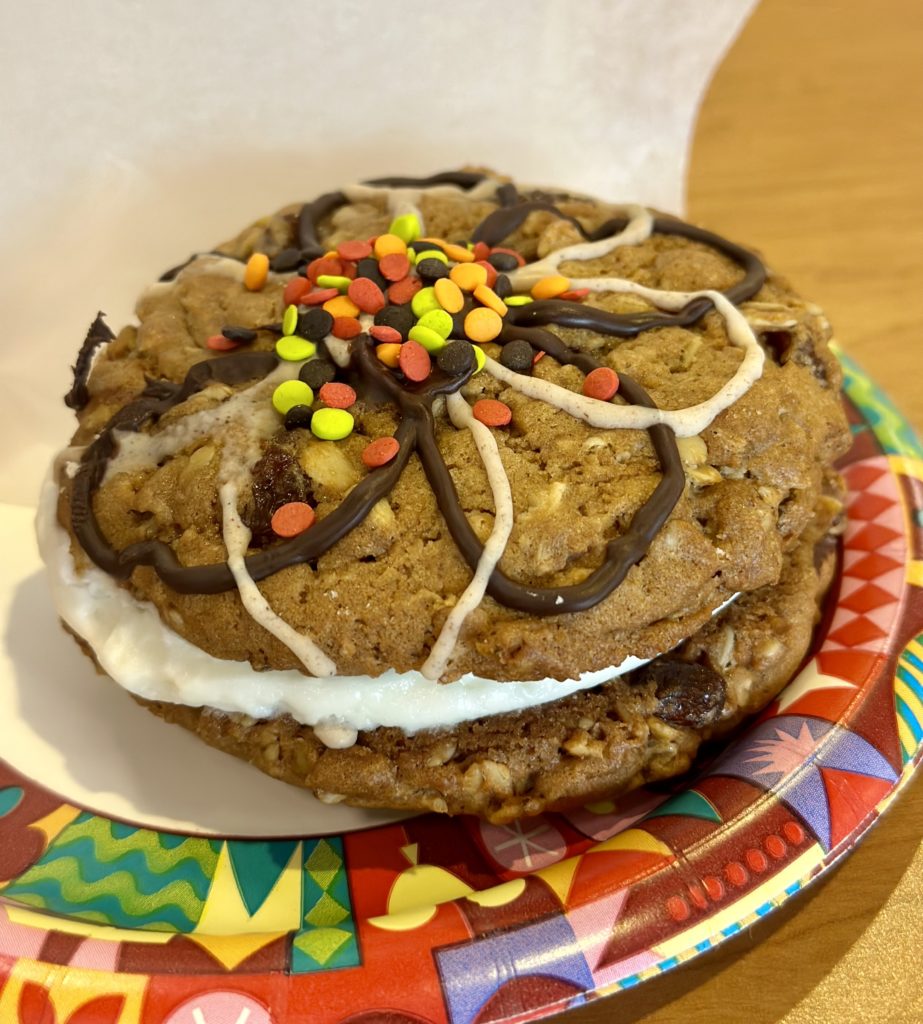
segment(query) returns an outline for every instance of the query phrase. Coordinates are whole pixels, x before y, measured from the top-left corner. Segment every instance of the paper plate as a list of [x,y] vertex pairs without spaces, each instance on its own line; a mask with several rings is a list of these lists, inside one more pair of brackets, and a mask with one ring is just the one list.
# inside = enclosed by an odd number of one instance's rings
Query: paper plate
[[622,801],[500,826],[431,815],[309,838],[243,839],[144,828],[75,806],[0,760],[0,1020],[25,1024],[266,1024],[283,1021],[466,1024],[534,1019],[641,982],[715,946],[780,905],[852,848],[886,808],[916,768],[923,750],[923,450],[891,403],[845,357],[846,389],[855,442],[844,463],[849,515],[838,588],[808,664],[776,702],[713,761],[672,793],[642,791]]

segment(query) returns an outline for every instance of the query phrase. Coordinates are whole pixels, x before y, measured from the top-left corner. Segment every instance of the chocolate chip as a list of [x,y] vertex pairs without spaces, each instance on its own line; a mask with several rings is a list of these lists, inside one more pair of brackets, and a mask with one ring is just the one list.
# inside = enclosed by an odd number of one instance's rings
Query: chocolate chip
[[408,303],[407,305],[387,305],[375,315],[374,322],[376,326],[388,326],[398,331],[405,341],[409,331],[414,324],[416,319],[411,307]]
[[319,358],[314,358],[305,363],[300,370],[299,379],[310,386],[315,393],[325,384],[335,380],[336,368],[332,362]]
[[319,342],[329,334],[333,327],[334,318],[330,313],[319,307],[305,307],[299,306],[299,312],[296,331],[297,335],[313,342]]
[[495,282],[493,289],[500,298],[505,298],[513,292],[513,288],[509,278],[506,274],[500,273]]
[[408,248],[413,249],[415,252],[436,251],[444,253],[443,248],[438,244],[420,239],[416,239],[408,243]]
[[699,728],[712,724],[719,718],[725,702],[726,688],[724,679],[712,669],[704,665],[665,658],[659,658],[638,669],[633,678],[634,683],[651,682],[655,683],[658,708],[654,713],[659,718],[672,725]]
[[460,376],[474,369],[476,362],[474,351],[470,342],[459,340],[449,342],[438,354],[436,359],[437,365],[442,371],[451,376]]
[[494,253],[488,256],[488,262],[499,272],[506,272],[514,270],[519,266],[518,260],[510,254],[506,253]]
[[310,427],[313,414],[311,407],[306,405],[295,405],[285,414],[284,421],[285,430],[291,430]]
[[275,272],[287,272],[292,271],[299,267],[303,262],[303,256],[300,250],[290,247],[283,249],[273,257],[270,263],[271,269]]
[[259,547],[278,539],[271,526],[272,514],[279,506],[288,502],[299,501],[314,505],[314,498],[309,481],[293,452],[289,448],[271,443],[253,468],[251,493],[242,510],[242,519],[252,532],[251,545]]
[[516,339],[503,345],[498,361],[505,367],[518,373],[531,373],[533,365],[534,351],[532,347],[526,340]]
[[228,325],[223,327],[221,332],[224,337],[232,341],[245,344],[253,342],[257,337],[257,333],[255,330],[238,326]]
[[390,284],[380,272],[378,265],[378,261],[371,257],[367,257],[358,261],[356,267],[356,273],[358,277],[366,278],[372,281],[384,292]]
[[449,269],[447,265],[437,258],[434,257],[421,260],[416,264],[416,269],[419,276],[425,280],[436,280],[449,277]]

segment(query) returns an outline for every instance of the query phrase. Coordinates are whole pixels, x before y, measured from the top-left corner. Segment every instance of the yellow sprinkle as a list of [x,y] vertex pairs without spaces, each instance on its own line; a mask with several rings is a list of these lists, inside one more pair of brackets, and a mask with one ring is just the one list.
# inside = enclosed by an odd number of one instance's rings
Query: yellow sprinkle
[[537,300],[543,300],[552,299],[570,289],[570,280],[562,275],[551,275],[541,279],[532,287],[531,292],[532,296]]
[[481,285],[474,289],[474,298],[487,307],[491,309],[501,317],[506,315],[508,308],[502,299],[490,288],[486,285]]
[[244,269],[244,285],[248,291],[260,291],[264,286],[268,277],[269,265],[269,259],[267,255],[256,251],[249,258]]
[[465,332],[470,340],[481,343],[491,341],[501,333],[502,327],[502,320],[499,314],[487,307],[481,306],[471,310],[465,318],[464,325]]
[[380,259],[387,255],[397,253],[406,253],[407,246],[403,239],[394,234],[386,233],[377,237],[373,247],[375,256]]
[[463,291],[473,292],[479,285],[486,285],[487,279],[487,271],[484,267],[474,263],[468,264],[458,264],[452,268],[449,275],[451,280]]
[[358,317],[360,311],[358,306],[346,295],[340,295],[329,300],[323,304],[323,309],[329,313],[334,317]]
[[443,278],[436,280],[434,287],[435,296],[444,310],[450,314],[460,312],[464,305],[464,296],[457,284],[449,278]]
[[441,246],[449,259],[459,263],[467,263],[474,262],[474,257],[473,252],[464,247],[450,243],[446,243]]
[[402,347],[400,343],[384,343],[376,347],[376,354],[378,359],[385,365],[392,368],[397,368],[399,364],[399,360],[400,352]]

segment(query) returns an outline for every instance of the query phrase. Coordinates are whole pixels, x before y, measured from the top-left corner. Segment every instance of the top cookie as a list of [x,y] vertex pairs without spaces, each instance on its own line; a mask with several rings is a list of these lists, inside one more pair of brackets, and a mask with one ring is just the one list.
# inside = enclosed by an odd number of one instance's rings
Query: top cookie
[[567,679],[668,650],[697,629],[732,595],[772,584],[823,500],[831,463],[849,444],[825,319],[747,251],[681,221],[580,197],[524,190],[489,175],[462,172],[421,180],[396,179],[355,186],[279,212],[167,276],[138,300],[138,322],[104,345],[86,380],[92,345],[109,337],[99,321],[80,360],[71,403],[81,410],[75,444],[89,444],[77,473],[62,486],[61,518],[86,556],[158,608],[167,626],[216,657],[318,675],[378,675],[391,668],[449,681],[468,672],[490,680]]

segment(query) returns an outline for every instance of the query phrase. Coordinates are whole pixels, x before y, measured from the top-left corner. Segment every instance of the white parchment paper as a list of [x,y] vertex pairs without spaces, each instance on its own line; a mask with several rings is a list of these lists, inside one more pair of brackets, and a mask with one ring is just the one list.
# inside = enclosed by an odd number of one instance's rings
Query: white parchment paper
[[[105,310],[115,330],[131,316],[134,296],[164,269],[234,233],[251,218],[345,182],[390,173],[420,175],[465,164],[487,165],[530,183],[552,184],[682,212],[688,151],[698,106],[713,69],[754,5],[754,0],[531,0],[473,0],[453,5],[415,0],[303,2],[80,0],[66,4],[40,0],[5,8],[0,55],[0,484],[0,517],[0,580],[7,609],[17,607],[15,639],[7,616],[0,684],[0,757],[24,756],[31,730],[34,764],[56,763],[55,788],[85,800],[99,789],[92,806],[153,821],[241,832],[241,813],[222,811],[228,759],[206,752],[199,787],[156,787],[138,766],[136,751],[152,750],[146,714],[125,701],[113,730],[93,729],[95,768],[87,769],[88,745],[80,741],[79,708],[104,708],[88,690],[71,701],[74,729],[52,731],[57,758],[41,756],[42,715],[51,705],[20,699],[36,664],[23,656],[22,631],[34,620],[37,643],[53,616],[21,612],[35,601],[34,560],[5,557],[30,542],[20,509],[33,508],[47,462],[72,433],[73,417],[60,400],[70,384],[70,366],[96,310]],[[277,797],[279,786],[252,773],[267,795],[254,834],[292,832],[292,803]],[[93,672],[75,649],[64,643],[42,674],[59,672],[72,687],[91,686]]]

